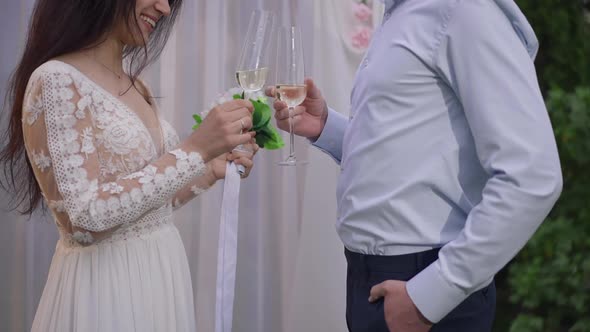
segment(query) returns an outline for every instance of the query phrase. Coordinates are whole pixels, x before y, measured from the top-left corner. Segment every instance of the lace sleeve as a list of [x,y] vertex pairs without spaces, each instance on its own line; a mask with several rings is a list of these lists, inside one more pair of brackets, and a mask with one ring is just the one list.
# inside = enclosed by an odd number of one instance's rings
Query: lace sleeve
[[195,179],[181,190],[177,192],[173,199],[172,204],[174,211],[182,207],[192,200],[206,191],[216,182],[205,174]]
[[[210,165],[208,165],[203,175],[198,176],[183,188],[176,193],[170,202],[174,210],[178,210],[189,202],[209,189],[217,181],[212,173]],[[165,147],[166,151],[174,149],[174,147],[178,146],[180,139],[175,129],[170,123],[163,119],[161,119],[161,125],[165,133]],[[150,96],[152,95],[148,88],[147,89]],[[145,87],[146,85],[142,82]]]
[[[96,144],[97,134],[104,134],[95,125],[93,114],[93,93],[80,92],[71,75],[58,71],[41,71],[34,74],[28,89],[24,110],[23,127],[26,148],[36,174],[38,182],[44,194],[53,190],[55,197],[47,198],[62,202],[61,211],[67,214],[73,227],[93,232],[103,232],[124,224],[134,222],[147,212],[168,203],[176,193],[205,171],[206,167],[200,155],[185,144],[181,144],[176,148],[140,170],[110,182],[100,181],[100,152]],[[125,148],[132,150],[138,146],[131,140]]]

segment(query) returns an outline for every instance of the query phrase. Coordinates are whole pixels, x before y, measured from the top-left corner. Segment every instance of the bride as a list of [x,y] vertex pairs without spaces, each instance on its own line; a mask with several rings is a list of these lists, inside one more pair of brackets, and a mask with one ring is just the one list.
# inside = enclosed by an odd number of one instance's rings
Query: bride
[[[141,70],[159,55],[181,6],[181,0],[37,0],[24,53],[11,82],[10,99],[10,122],[6,137],[7,144],[0,152],[0,159],[9,178],[4,187],[10,188],[22,213],[30,213],[40,204],[46,205],[55,219],[60,235],[46,285],[33,324],[32,331],[195,331],[193,295],[187,258],[177,228],[170,222],[173,211],[224,177],[226,160],[233,161],[246,167],[246,177],[253,165],[252,158],[258,148],[253,141],[253,133],[241,134],[252,127],[252,104],[246,101],[232,101],[214,108],[197,130],[181,143],[172,126],[159,118],[154,98],[138,77]],[[230,152],[240,144],[250,144],[253,154],[240,155]],[[123,71],[123,59],[131,65]]]

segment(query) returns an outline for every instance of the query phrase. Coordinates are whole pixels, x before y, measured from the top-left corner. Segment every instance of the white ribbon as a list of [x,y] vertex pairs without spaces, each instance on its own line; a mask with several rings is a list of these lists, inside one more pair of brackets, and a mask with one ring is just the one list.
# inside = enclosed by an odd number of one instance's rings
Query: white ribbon
[[226,169],[221,214],[221,218],[219,234],[218,253],[217,271],[215,323],[215,332],[231,332],[232,330],[237,258],[238,219],[240,183],[241,178],[235,163],[228,163]]

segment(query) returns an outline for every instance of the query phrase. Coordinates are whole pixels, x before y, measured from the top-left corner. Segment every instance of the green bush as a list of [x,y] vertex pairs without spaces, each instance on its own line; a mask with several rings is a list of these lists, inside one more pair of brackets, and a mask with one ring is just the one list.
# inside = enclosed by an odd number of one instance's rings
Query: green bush
[[517,261],[511,266],[509,273],[509,281],[512,292],[510,300],[520,305],[521,312],[511,326],[511,332],[527,332],[590,331],[590,262],[590,240],[587,235],[590,230],[588,219],[582,222],[559,218],[547,222],[539,231],[519,257]]
[[560,152],[564,176],[564,191],[550,218],[546,221],[509,268],[508,281],[511,302],[519,310],[511,325],[510,332],[556,332],[560,331],[583,332],[590,331],[590,91],[589,87],[576,89],[574,93],[566,93],[559,89],[550,91],[547,105],[551,115]]
[[532,331],[546,332],[569,331],[590,331],[590,91],[590,87],[577,89],[572,93],[566,93],[560,89],[552,90],[549,94],[547,104],[552,120],[563,166],[564,180],[564,191],[550,218],[544,224],[510,267],[508,282],[511,290],[510,301],[521,309],[515,320],[511,325],[511,332]]
[[541,47],[536,63],[540,83],[553,124],[558,145],[564,178],[564,189],[559,201],[548,218],[523,250],[508,267],[497,276],[498,294],[498,307],[495,332],[590,332],[590,25],[584,15],[583,6],[588,6],[588,1],[574,0],[516,0],[533,26],[540,41]]
[[560,88],[571,92],[577,87],[583,85],[590,85],[590,38],[588,21],[584,14],[584,6],[588,7],[588,3],[584,4],[584,0],[515,0],[525,14],[533,27],[540,42],[540,49],[536,61],[541,87],[544,93],[553,88]]

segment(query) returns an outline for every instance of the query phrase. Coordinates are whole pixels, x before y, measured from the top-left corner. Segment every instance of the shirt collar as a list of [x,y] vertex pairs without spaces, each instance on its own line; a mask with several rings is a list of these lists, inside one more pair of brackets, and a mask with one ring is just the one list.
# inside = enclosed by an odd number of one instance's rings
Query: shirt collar
[[386,13],[391,11],[394,7],[404,1],[405,0],[379,0],[383,3],[384,3]]

